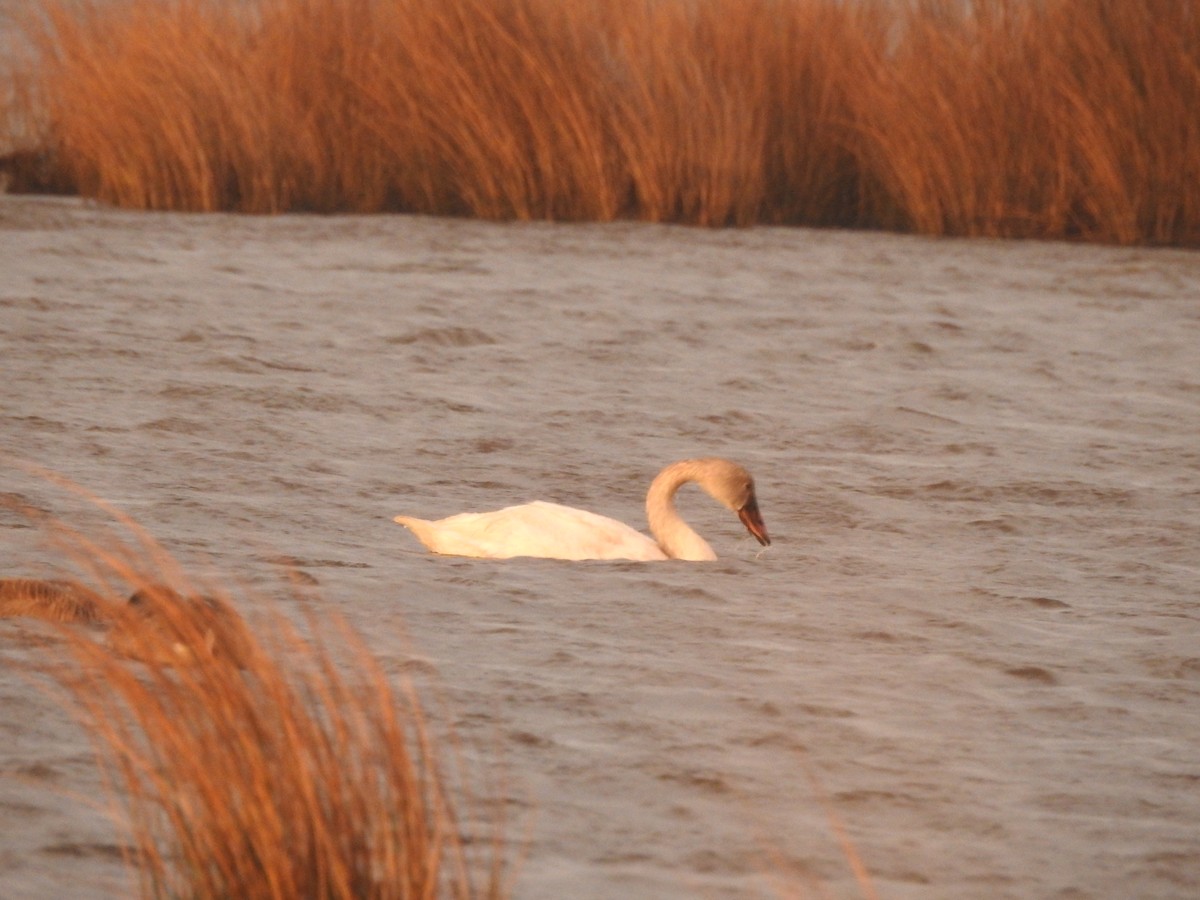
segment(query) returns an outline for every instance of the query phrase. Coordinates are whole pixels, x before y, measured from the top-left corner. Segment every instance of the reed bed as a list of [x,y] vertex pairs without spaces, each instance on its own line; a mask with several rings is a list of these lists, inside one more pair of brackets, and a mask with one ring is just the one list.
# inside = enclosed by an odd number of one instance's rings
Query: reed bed
[[92,735],[118,816],[129,828],[129,860],[145,898],[496,898],[507,896],[499,800],[486,812],[473,807],[453,742],[438,741],[415,685],[407,678],[389,677],[353,631],[333,614],[311,611],[297,623],[277,612],[261,617],[243,636],[236,660],[211,652],[211,620],[158,586],[166,582],[189,594],[196,588],[156,543],[122,516],[133,540],[95,540],[59,526],[58,541],[116,608],[125,601],[118,582],[141,589],[144,602],[158,604],[176,645],[191,648],[186,665],[127,662],[91,635],[61,627],[67,650],[42,668],[65,688],[65,699]]
[[1200,4],[1195,0],[49,0],[23,24],[22,42],[32,48],[11,71],[8,165],[17,187],[52,182],[119,206],[172,210],[305,211],[401,211],[511,219],[605,220],[623,218],[710,225],[770,223],[903,229],[928,234],[983,235],[1200,245]]

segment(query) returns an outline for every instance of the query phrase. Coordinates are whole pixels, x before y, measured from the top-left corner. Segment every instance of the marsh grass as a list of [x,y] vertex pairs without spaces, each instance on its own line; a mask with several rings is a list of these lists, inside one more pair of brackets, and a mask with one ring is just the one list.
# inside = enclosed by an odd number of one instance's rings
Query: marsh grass
[[781,223],[905,229],[926,233],[1200,244],[1200,5],[1194,0],[362,0],[47,0],[21,32],[32,51],[10,74],[10,166],[38,159],[42,178],[114,204],[139,208],[246,211],[402,211],[524,219],[606,220],[620,217],[709,225]]
[[865,167],[876,176],[895,205],[896,220],[883,223],[924,233],[1087,239],[1123,243],[1142,241],[1196,245],[1200,234],[1200,4],[1130,0],[1054,0],[1032,4],[1021,0],[974,0],[968,7],[944,0],[913,3],[887,56],[865,62],[852,95],[862,139],[857,146]]
[[129,821],[142,897],[382,898],[389,897],[495,897],[503,894],[499,872],[475,869],[421,702],[411,684],[396,690],[352,634],[340,627],[332,639],[340,648],[305,638],[280,621],[281,637],[273,651],[262,650],[245,671],[214,661],[186,667],[132,666],[83,637],[71,641],[79,668],[57,672],[96,741],[115,796],[121,798]]
[[[236,665],[218,655],[196,653],[187,666],[127,662],[90,634],[61,626],[66,652],[41,666],[57,683],[92,738],[119,820],[129,829],[129,860],[144,898],[496,898],[506,896],[501,800],[480,804],[467,783],[455,741],[438,738],[417,688],[409,676],[389,675],[351,628],[334,614],[310,607],[297,622],[277,610],[255,617]],[[212,585],[189,584],[175,561],[131,521],[115,512],[126,536],[94,538],[58,525],[54,540],[95,583],[146,588],[167,610],[174,639],[193,648],[203,646],[212,622],[189,605],[175,605],[153,586],[169,582],[181,591],[214,593]],[[125,593],[113,590],[111,600],[118,605]]]

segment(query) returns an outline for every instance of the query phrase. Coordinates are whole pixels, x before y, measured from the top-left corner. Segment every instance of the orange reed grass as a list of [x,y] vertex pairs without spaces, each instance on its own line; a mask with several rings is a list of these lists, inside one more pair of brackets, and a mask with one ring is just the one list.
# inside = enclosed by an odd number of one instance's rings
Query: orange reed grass
[[405,211],[526,219],[640,219],[714,225],[760,222],[898,228],[933,234],[995,235],[1200,245],[1200,2],[1190,0],[248,0],[48,0],[24,33],[35,52],[11,74],[10,169],[20,160],[53,161],[44,178],[73,183],[83,194],[128,207],[197,210]]
[[856,151],[894,203],[894,212],[880,223],[925,233],[1083,239],[1120,243],[1147,242],[1198,245],[1200,237],[1200,3],[1129,0],[972,0],[913,0],[885,56],[858,60],[854,120],[863,131]]
[[[262,619],[258,633],[246,632],[236,665],[216,654],[194,652],[186,666],[129,663],[89,636],[63,629],[68,654],[42,667],[66,689],[66,699],[92,735],[112,795],[130,829],[133,864],[143,897],[248,898],[494,898],[506,896],[500,826],[460,817],[467,788],[447,765],[455,746],[439,744],[414,684],[404,677],[397,686],[352,630],[335,616],[310,610],[298,625],[277,612]],[[167,581],[188,592],[177,564],[147,535],[120,514],[134,540],[95,540],[60,526],[57,541],[95,581],[146,588]],[[149,601],[161,605],[174,642],[195,650],[211,643],[210,621],[193,605],[172,605],[168,593],[150,590]]]

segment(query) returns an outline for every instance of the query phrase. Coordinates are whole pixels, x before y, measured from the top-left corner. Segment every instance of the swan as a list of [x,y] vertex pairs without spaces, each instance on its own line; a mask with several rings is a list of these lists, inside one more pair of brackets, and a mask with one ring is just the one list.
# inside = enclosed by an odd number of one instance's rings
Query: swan
[[614,559],[645,561],[668,560],[709,561],[717,558],[709,544],[682,520],[675,508],[674,497],[680,487],[693,481],[718,502],[735,512],[750,533],[764,546],[771,543],[758,508],[753,478],[740,464],[718,457],[681,460],[664,468],[652,481],[646,497],[647,520],[654,540],[616,520],[558,504],[539,501],[483,513],[465,513],[434,521],[400,515],[393,520],[409,529],[425,547],[438,554],[490,558],[535,557],[573,560]]

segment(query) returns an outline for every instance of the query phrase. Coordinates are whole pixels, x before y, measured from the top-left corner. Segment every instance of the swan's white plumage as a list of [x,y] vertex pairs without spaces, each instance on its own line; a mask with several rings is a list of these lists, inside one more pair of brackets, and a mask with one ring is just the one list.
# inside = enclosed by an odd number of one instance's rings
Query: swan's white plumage
[[434,521],[407,516],[396,516],[394,521],[409,528],[428,549],[439,554],[489,558],[534,557],[574,560],[594,559],[652,561],[675,558],[696,561],[717,559],[710,546],[678,516],[674,506],[674,494],[683,483],[696,482],[709,494],[739,515],[753,535],[764,545],[770,542],[758,511],[752,479],[743,467],[722,458],[683,460],[664,469],[654,480],[646,497],[647,515],[655,540],[616,520],[571,507],[540,501],[483,513],[465,513]]
[[408,527],[432,551],[443,554],[489,558],[536,557],[579,560],[603,559],[662,560],[668,558],[653,540],[621,522],[586,511],[543,501],[534,502],[483,513],[464,513],[433,522],[398,515],[394,520]]

